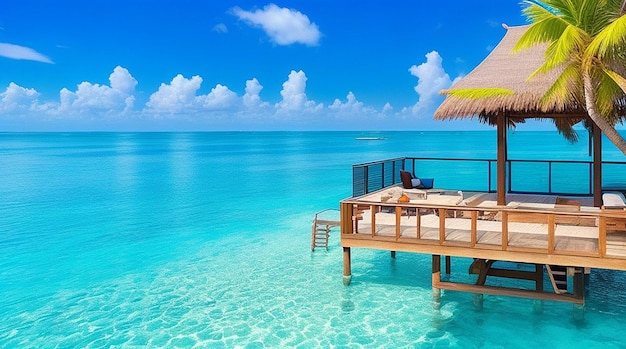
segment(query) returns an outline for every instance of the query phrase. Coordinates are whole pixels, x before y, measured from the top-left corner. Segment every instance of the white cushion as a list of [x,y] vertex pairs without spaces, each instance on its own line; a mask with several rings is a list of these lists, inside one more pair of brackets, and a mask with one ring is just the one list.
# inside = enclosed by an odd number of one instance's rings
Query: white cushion
[[607,192],[602,195],[603,205],[606,207],[626,207],[626,199],[622,193],[620,192]]
[[421,184],[421,180],[418,178],[413,178],[412,180],[411,178],[412,185],[413,187],[417,187],[418,186]]

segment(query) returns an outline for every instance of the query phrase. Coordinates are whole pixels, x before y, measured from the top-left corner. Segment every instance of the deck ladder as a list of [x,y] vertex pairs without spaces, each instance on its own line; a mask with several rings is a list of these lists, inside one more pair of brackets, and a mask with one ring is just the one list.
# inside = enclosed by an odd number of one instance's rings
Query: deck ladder
[[331,228],[336,227],[340,225],[340,221],[338,220],[321,219],[320,213],[321,214],[328,211],[338,211],[334,209],[326,209],[316,213],[313,221],[312,228],[311,250],[314,251],[316,247],[325,247],[328,251],[328,244]]
[[568,287],[567,278],[568,280],[567,271],[567,267],[554,265],[546,265],[546,269],[551,282],[556,294],[557,293],[562,294],[568,292]]

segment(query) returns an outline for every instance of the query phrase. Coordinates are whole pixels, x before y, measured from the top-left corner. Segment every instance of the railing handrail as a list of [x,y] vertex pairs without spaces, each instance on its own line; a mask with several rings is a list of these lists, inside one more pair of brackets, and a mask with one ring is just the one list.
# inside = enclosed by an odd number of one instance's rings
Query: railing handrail
[[[507,159],[506,163],[507,173],[507,192],[526,193],[541,193],[558,194],[581,195],[593,195],[593,189],[592,183],[593,173],[593,160],[539,159]],[[485,191],[489,192],[493,191],[492,185],[495,169],[492,168],[494,163],[498,163],[496,159],[482,158],[471,158],[429,157],[399,157],[389,159],[374,161],[352,165],[353,173],[353,196],[360,196],[376,190],[384,188],[389,181],[394,182],[390,184],[400,183],[400,178],[396,173],[388,174],[385,169],[387,165],[394,167],[397,162],[401,162],[401,169],[414,172],[416,163],[424,161],[445,161],[468,162],[485,162],[488,166],[484,176],[486,180]],[[582,191],[574,192],[562,192],[553,188],[553,173],[552,168],[554,164],[561,164],[584,165],[588,167],[586,171],[588,176],[589,186]],[[548,165],[547,183],[547,190],[527,190],[523,188],[514,190],[513,185],[513,179],[516,172],[513,168],[514,164],[544,164]],[[626,165],[626,161],[616,161],[603,161],[602,165]],[[381,166],[380,171],[376,171],[376,166]],[[363,173],[358,173],[358,169],[363,169]],[[356,179],[359,174],[359,180]],[[373,167],[374,171],[370,171]]]
[[[411,246],[424,244],[431,245],[432,238],[427,239],[420,237],[419,228],[416,237],[402,237],[400,227],[410,223],[399,218],[404,209],[414,209],[416,215],[421,216],[420,210],[433,211],[438,211],[439,223],[439,240],[436,245],[444,246],[454,240],[447,239],[447,219],[456,217],[447,216],[449,211],[457,211],[473,212],[470,217],[459,218],[472,222],[470,227],[472,238],[470,246],[471,250],[494,249],[486,245],[502,245],[498,250],[507,251],[524,251],[530,253],[566,257],[596,257],[594,258],[624,260],[624,256],[607,253],[607,235],[611,226],[610,219],[626,220],[626,215],[623,210],[602,209],[573,211],[564,209],[525,208],[501,206],[496,207],[474,206],[459,206],[429,203],[407,203],[373,202],[363,201],[356,199],[346,199],[341,201],[342,210],[349,208],[350,214],[355,215],[353,211],[360,207],[367,206],[370,212],[379,212],[382,207],[395,207],[396,221],[390,225],[395,227],[395,241],[410,241]],[[556,233],[555,228],[560,225],[567,226],[573,224],[568,222],[558,222],[555,217],[567,217],[595,223],[591,225],[581,225],[592,229],[598,235],[591,238],[597,240],[597,251],[586,251],[582,249],[559,249],[556,243]],[[544,247],[524,247],[514,246],[509,239],[509,228],[511,223],[522,223],[519,219],[523,214],[529,217],[544,216],[547,231],[543,233],[535,232],[534,234],[547,234],[548,239]],[[478,242],[477,232],[481,229],[477,228],[477,221],[484,221],[478,217],[477,212],[487,212],[498,213],[503,216],[499,219],[491,219],[485,220],[504,224],[500,244]],[[357,234],[369,234],[369,232],[357,232],[351,221],[342,222],[342,239],[348,239],[353,237]],[[365,224],[377,225],[381,227],[390,223],[378,223],[376,217],[370,217],[372,221],[364,220]],[[378,238],[378,230],[374,226],[371,230],[372,243]],[[381,240],[387,241],[389,235],[380,235]],[[517,220],[510,220],[507,216],[518,215]],[[524,220],[523,224],[538,223],[531,219],[530,221]],[[587,237],[572,237],[583,240]],[[622,265],[619,269],[626,269]],[[453,230],[460,229],[456,226]],[[512,232],[518,234],[521,232]]]
[[406,159],[406,157],[397,157],[399,158],[394,158],[381,160],[377,160],[363,163],[355,164],[352,165],[353,169],[354,167],[358,167],[369,166],[379,164],[386,162],[398,161],[402,161]]

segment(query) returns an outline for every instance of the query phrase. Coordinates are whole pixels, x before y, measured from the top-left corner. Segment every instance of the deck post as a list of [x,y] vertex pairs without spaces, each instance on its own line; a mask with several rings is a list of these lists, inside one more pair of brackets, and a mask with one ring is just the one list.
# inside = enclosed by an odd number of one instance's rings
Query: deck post
[[432,255],[432,279],[433,297],[435,308],[439,309],[441,297],[441,290],[438,286],[441,280],[440,276],[441,272],[441,255]]
[[483,294],[473,293],[472,296],[472,300],[474,305],[477,309],[482,310],[483,308],[484,299],[484,295]]
[[596,124],[592,122],[593,128],[593,184],[594,206],[598,207],[602,206],[602,141],[602,133],[600,129]]
[[[543,264],[535,264],[535,277],[536,291],[543,291],[544,286],[543,281],[544,272],[544,268]],[[533,303],[533,311],[534,313],[539,314],[543,313],[543,301],[538,299],[535,299]]]
[[[571,269],[573,269],[573,290],[574,296],[584,299],[584,292],[585,288],[584,283],[584,269],[576,267]],[[584,301],[583,304],[574,304],[574,320],[584,320]]]
[[451,256],[445,256],[445,271],[448,276],[451,272]]
[[343,282],[346,286],[350,284],[351,280],[351,254],[350,247],[343,247]]
[[396,257],[396,251],[392,251],[394,250],[390,251],[391,257],[393,259],[397,258]]
[[497,205],[506,205],[506,175],[507,141],[506,137],[507,131],[507,114],[501,114],[497,116],[497,190]]

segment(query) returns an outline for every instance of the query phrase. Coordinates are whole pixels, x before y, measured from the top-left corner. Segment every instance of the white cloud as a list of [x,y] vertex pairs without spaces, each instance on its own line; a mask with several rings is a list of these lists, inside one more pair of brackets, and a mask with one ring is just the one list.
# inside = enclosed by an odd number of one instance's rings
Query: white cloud
[[297,72],[292,70],[288,76],[288,80],[283,83],[283,88],[280,93],[283,100],[276,104],[275,106],[279,112],[308,111],[314,111],[323,108],[322,104],[318,105],[313,101],[307,100],[307,97],[305,93],[307,77],[303,71],[301,70]]
[[0,110],[5,111],[10,111],[26,109],[30,109],[36,105],[39,94],[35,89],[30,89],[24,88],[12,82],[11,82],[4,93],[0,93]]
[[387,114],[393,112],[393,108],[389,102],[387,102],[383,107],[382,112],[383,114]]
[[59,111],[66,112],[86,112],[92,110],[98,110],[108,112],[124,112],[133,108],[135,99],[134,94],[137,82],[125,68],[118,66],[114,70],[109,76],[110,86],[95,84],[88,82],[83,82],[79,84],[76,91],[72,92],[65,88],[60,91],[60,99],[61,103]]
[[239,7],[233,8],[233,13],[240,19],[254,26],[261,27],[270,38],[278,45],[287,45],[299,43],[311,46],[318,45],[321,35],[317,25],[311,22],[307,16],[296,10],[285,8],[281,8],[274,4],[270,4],[261,9],[252,12],[243,10]]
[[237,95],[226,87],[218,83],[211,91],[208,95],[198,96],[196,99],[202,107],[209,109],[226,109],[234,106],[237,101]]
[[111,84],[111,89],[119,91],[126,94],[132,94],[135,92],[135,88],[138,82],[129,72],[128,70],[120,66],[117,66],[109,77],[109,80]]
[[182,111],[187,107],[192,107],[196,99],[196,92],[200,87],[202,82],[202,78],[196,75],[189,79],[184,78],[181,74],[179,74],[173,78],[170,84],[162,83],[157,91],[151,95],[146,105],[150,108],[156,111],[174,113]]
[[243,97],[243,105],[248,108],[265,107],[269,105],[267,102],[263,102],[260,97],[260,92],[263,88],[256,78],[246,81],[245,93]]
[[335,99],[333,103],[329,107],[329,109],[339,112],[346,113],[356,113],[373,111],[373,108],[365,108],[363,103],[358,101],[353,93],[350,91],[346,97],[347,100],[346,103],[342,103],[339,99]]
[[219,23],[213,27],[213,31],[217,32],[218,33],[227,33],[228,31],[228,30],[227,26],[223,23]]
[[413,106],[412,111],[416,113],[427,110],[432,107],[435,101],[440,98],[439,93],[442,89],[445,89],[451,86],[452,82],[449,75],[444,71],[442,64],[442,59],[436,50],[426,54],[427,61],[418,66],[414,65],[408,69],[412,75],[418,78],[418,82],[414,89],[419,95],[418,102]]
[[206,95],[195,95],[201,86],[203,79],[199,76],[193,76],[190,80],[179,74],[171,80],[170,84],[162,83],[157,91],[151,95],[146,105],[152,112],[165,113],[186,113],[190,114],[202,110],[216,110],[232,108],[236,105],[238,99],[236,94],[225,86],[218,84]]
[[46,63],[54,64],[54,62],[48,57],[30,48],[22,46],[12,44],[4,43],[0,43],[0,56],[12,59],[21,60],[28,60],[41,62]]

